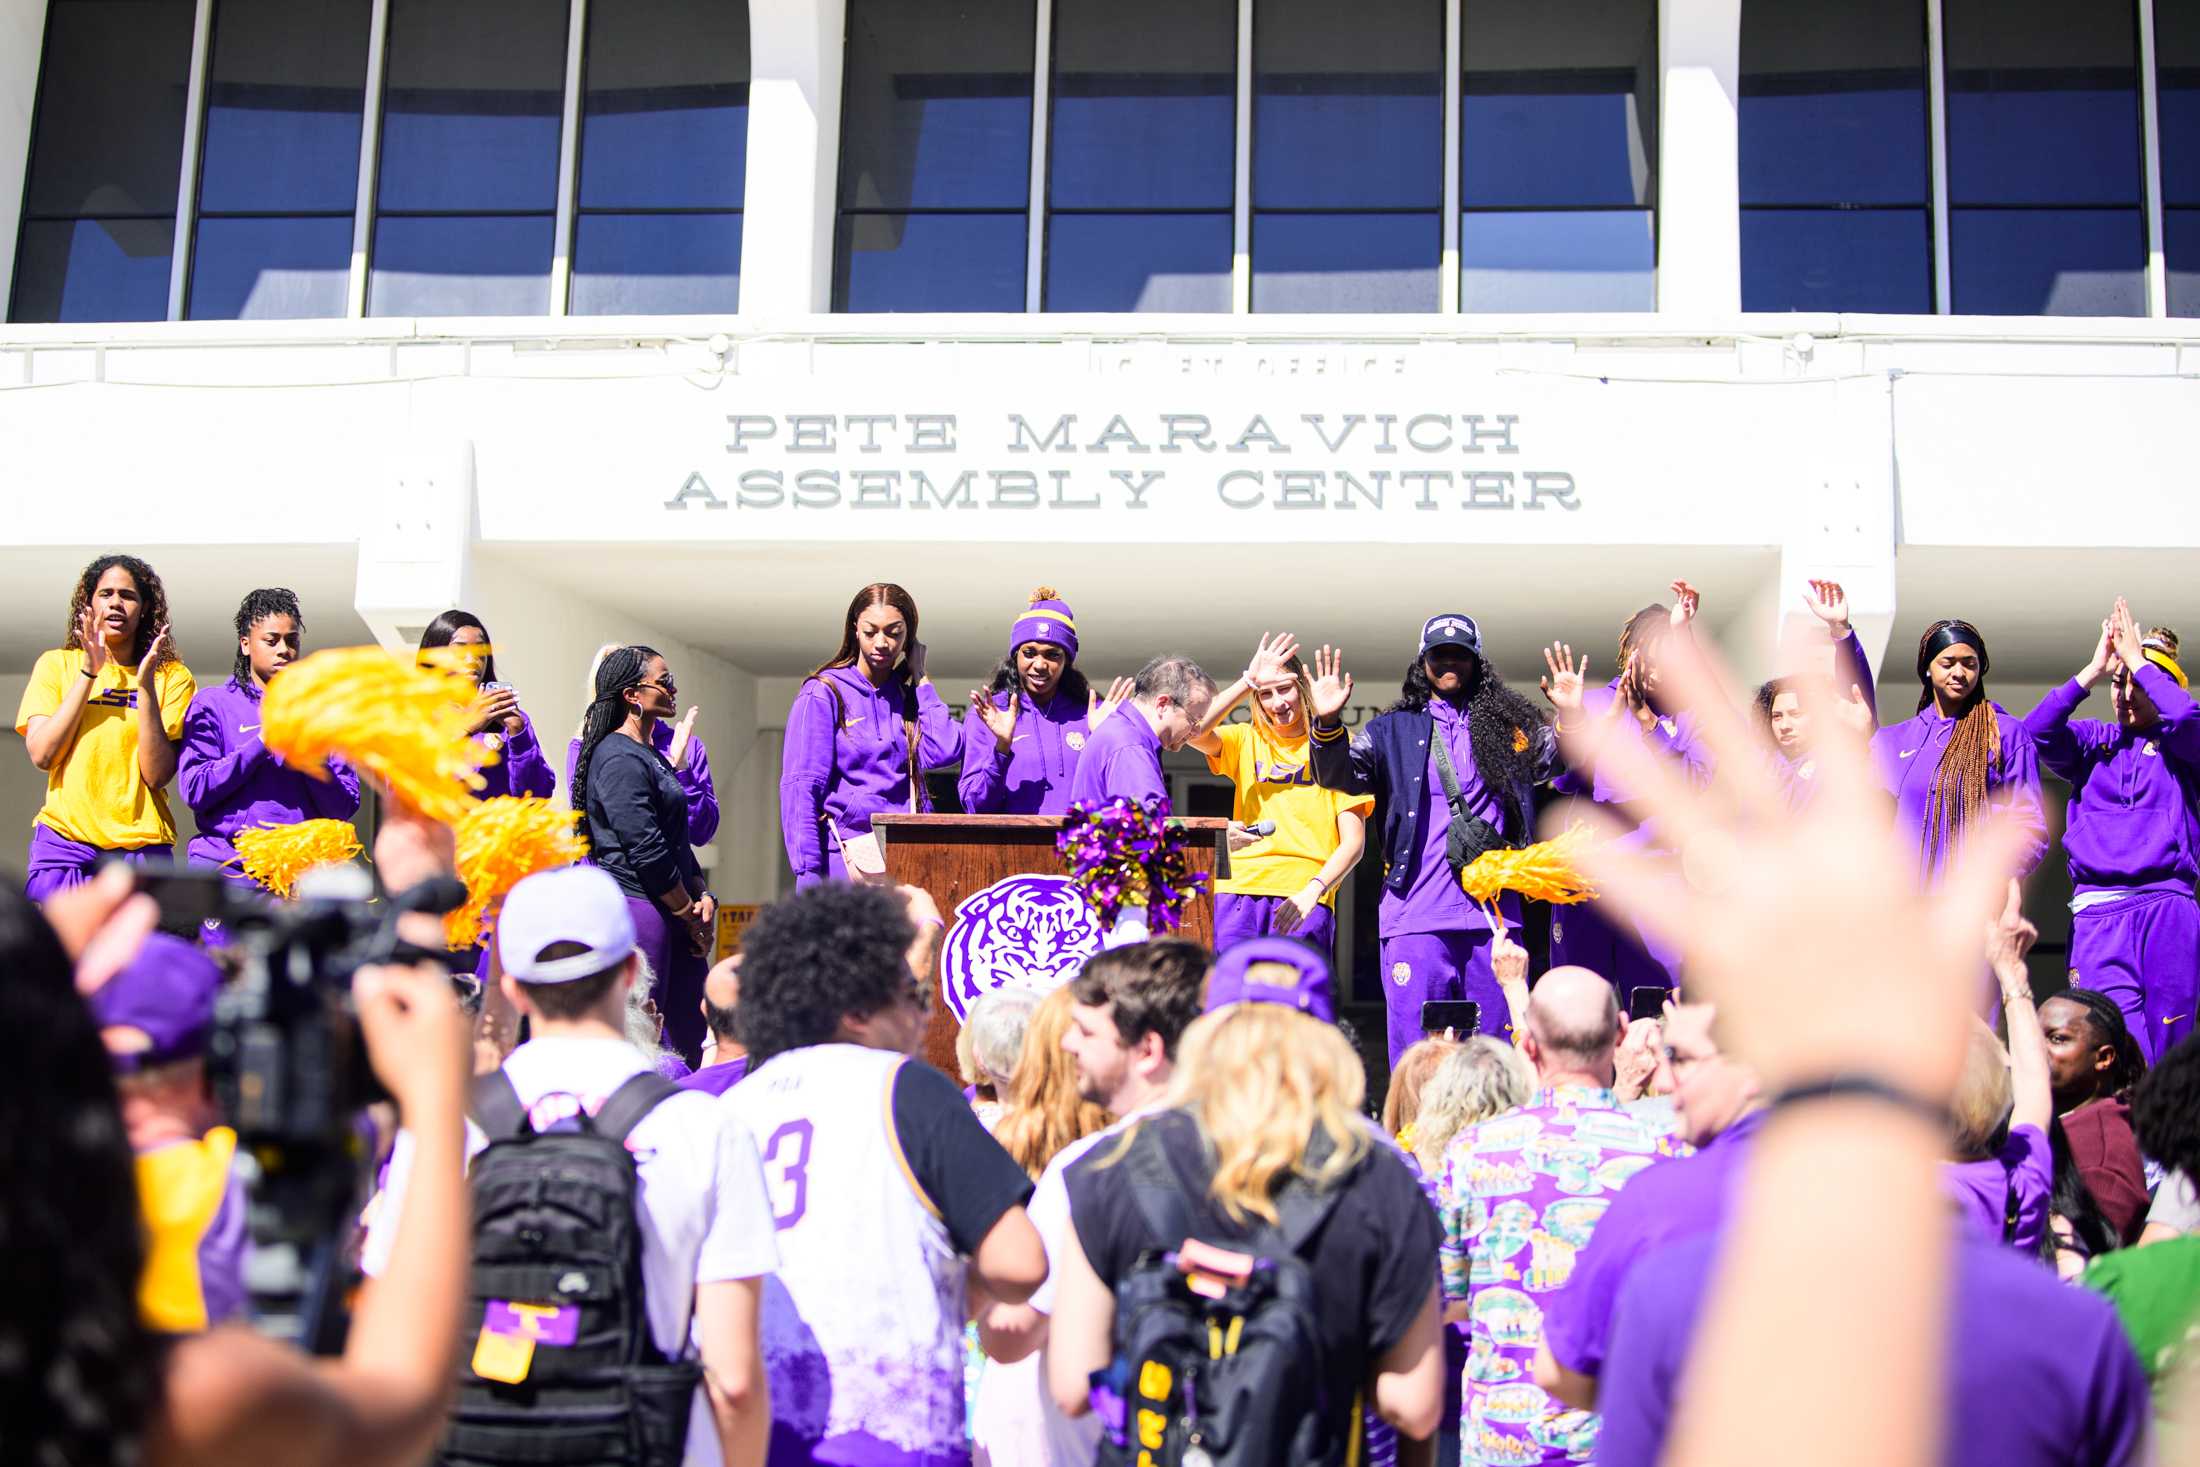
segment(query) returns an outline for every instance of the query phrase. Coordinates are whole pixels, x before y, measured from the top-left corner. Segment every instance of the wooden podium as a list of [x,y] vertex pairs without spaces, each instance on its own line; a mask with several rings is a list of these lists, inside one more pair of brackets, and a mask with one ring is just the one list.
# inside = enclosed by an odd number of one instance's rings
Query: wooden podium
[[[989,987],[1022,986],[1045,992],[1067,980],[1097,944],[1098,924],[1080,895],[1062,895],[1061,862],[1054,845],[1064,818],[1046,815],[966,815],[887,813],[873,816],[872,827],[881,838],[889,881],[926,889],[948,924],[932,983],[932,1000],[925,1044],[925,1058],[951,1076],[956,1075],[955,1042],[961,1026],[958,1005]],[[1184,816],[1171,822],[1189,833],[1184,847],[1192,871],[1227,876],[1226,819]],[[1210,946],[1213,940],[1212,891],[1193,898],[1178,934]],[[1008,934],[1001,940],[978,941],[982,932]]]

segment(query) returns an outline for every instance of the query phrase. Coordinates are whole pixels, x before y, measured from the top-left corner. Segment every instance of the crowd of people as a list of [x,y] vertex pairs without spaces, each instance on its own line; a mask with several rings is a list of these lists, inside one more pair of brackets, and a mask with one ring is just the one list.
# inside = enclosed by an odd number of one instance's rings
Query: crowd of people
[[[476,616],[439,616],[419,649],[456,648],[491,794],[566,795],[589,859],[520,881],[479,950],[419,962],[443,931],[411,898],[454,869],[453,834],[337,764],[325,779],[291,767],[259,739],[257,703],[302,651],[304,613],[288,590],[255,590],[238,609],[232,676],[201,690],[173,651],[164,588],[143,560],[112,554],[79,578],[64,644],[37,661],[16,724],[47,784],[20,887],[0,892],[8,1146],[0,1147],[0,1225],[24,1264],[0,1290],[0,1439],[25,1462],[1031,1464],[1839,1462],[2136,1463],[2177,1441],[2186,1334],[2200,1316],[2200,1051],[2189,1038],[2200,943],[2200,726],[2173,634],[2114,601],[2079,672],[2019,718],[1988,698],[1983,633],[1946,619],[1919,638],[1916,715],[1884,728],[1840,585],[1808,583],[1815,635],[1745,701],[1693,635],[1701,597],[1686,581],[1625,624],[1607,683],[1568,645],[1540,649],[1542,707],[1505,683],[1471,616],[1428,616],[1394,702],[1353,730],[1344,653],[1266,634],[1228,683],[1171,653],[1100,689],[1077,669],[1077,619],[1051,587],[1035,592],[960,721],[927,677],[915,600],[895,584],[865,586],[788,716],[780,823],[795,886],[713,964],[716,901],[695,852],[721,821],[706,754],[665,656],[644,645],[602,647],[560,780]],[[183,858],[260,897],[234,857],[241,832],[378,809],[373,870],[407,943],[352,980],[352,1010],[388,1100],[358,1123],[372,1183],[349,1242],[364,1278],[338,1358],[309,1361],[248,1330],[251,1185],[210,1085],[233,937],[216,926],[162,933],[142,873],[174,858],[173,782],[197,821]],[[933,806],[926,774],[950,770],[962,810],[1051,816],[1120,799],[1169,803],[1164,754],[1190,748],[1236,791],[1208,944],[1173,935],[1108,943],[1061,989],[988,993],[964,1014],[957,1079],[923,1061],[946,918],[924,890],[890,884],[875,818]],[[1372,840],[1380,855],[1381,1088],[1343,1025],[1334,900]],[[2040,769],[2069,784],[2070,982],[2037,1002],[2020,883],[2049,850]],[[1466,867],[1580,823],[1589,900],[1559,904],[1531,952],[1520,894],[1468,897]],[[2105,679],[2110,718],[2073,717]]]

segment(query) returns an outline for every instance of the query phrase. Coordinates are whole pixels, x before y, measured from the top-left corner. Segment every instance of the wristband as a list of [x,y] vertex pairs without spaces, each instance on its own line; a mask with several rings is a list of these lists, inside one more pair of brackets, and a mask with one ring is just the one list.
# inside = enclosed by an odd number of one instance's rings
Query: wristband
[[1950,1115],[1945,1108],[1879,1077],[1860,1073],[1847,1073],[1799,1083],[1783,1088],[1770,1099],[1769,1108],[1772,1112],[1821,1100],[1858,1098],[1877,1101],[1908,1113],[1938,1131],[1946,1131]]
[[79,668],[81,675],[87,680],[97,680],[97,674],[87,666]]

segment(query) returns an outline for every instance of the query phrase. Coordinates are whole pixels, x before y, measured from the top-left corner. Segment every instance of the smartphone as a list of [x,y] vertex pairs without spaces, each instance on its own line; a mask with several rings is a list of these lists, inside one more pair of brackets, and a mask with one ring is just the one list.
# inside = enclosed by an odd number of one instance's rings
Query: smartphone
[[1448,1030],[1463,1038],[1479,1033],[1479,1003],[1467,1000],[1437,1000],[1424,1002],[1421,1011],[1421,1027],[1424,1034],[1439,1035]]
[[1656,986],[1635,986],[1630,991],[1628,1005],[1629,1021],[1662,1018],[1664,1006],[1669,996],[1669,990]]

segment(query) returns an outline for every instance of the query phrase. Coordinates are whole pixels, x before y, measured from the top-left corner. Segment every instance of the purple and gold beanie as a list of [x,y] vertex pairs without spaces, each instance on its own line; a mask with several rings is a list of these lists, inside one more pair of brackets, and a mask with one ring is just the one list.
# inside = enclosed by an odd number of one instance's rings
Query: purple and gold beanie
[[1048,643],[1063,648],[1070,662],[1074,663],[1077,655],[1078,642],[1073,612],[1052,587],[1041,586],[1032,593],[1029,608],[1013,623],[1009,653],[1013,657],[1016,648],[1028,642]]

